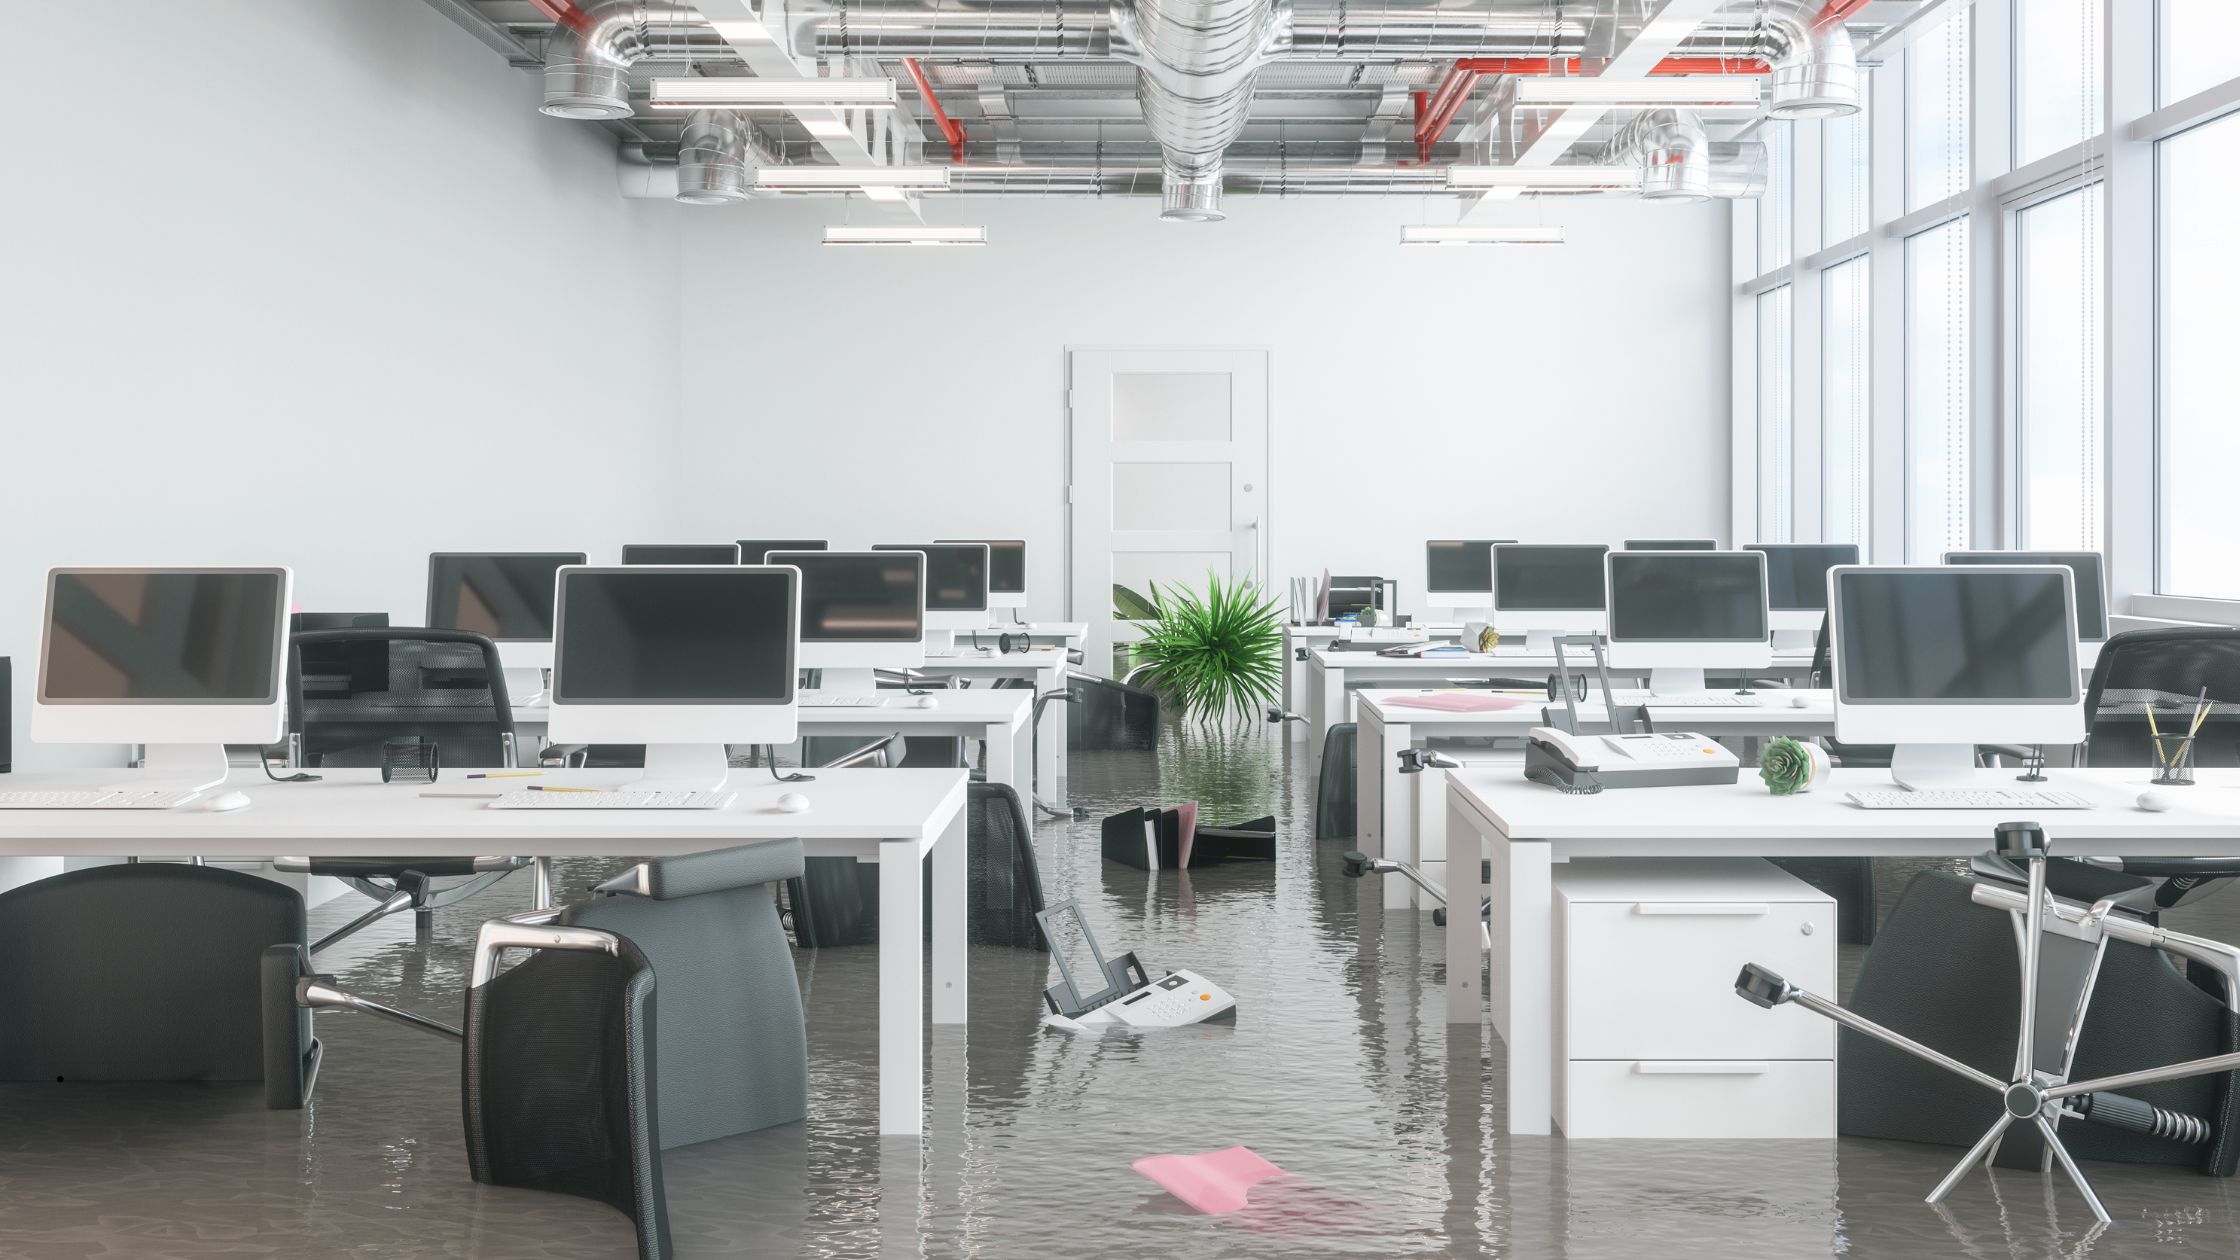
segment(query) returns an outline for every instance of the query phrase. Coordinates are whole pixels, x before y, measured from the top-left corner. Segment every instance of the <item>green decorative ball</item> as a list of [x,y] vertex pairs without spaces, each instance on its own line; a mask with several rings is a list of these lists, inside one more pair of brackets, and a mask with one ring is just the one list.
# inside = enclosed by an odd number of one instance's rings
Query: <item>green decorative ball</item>
[[1774,795],[1793,795],[1809,790],[1820,776],[1826,765],[1825,755],[1815,746],[1802,743],[1792,738],[1782,737],[1771,741],[1764,750],[1759,769],[1760,778]]

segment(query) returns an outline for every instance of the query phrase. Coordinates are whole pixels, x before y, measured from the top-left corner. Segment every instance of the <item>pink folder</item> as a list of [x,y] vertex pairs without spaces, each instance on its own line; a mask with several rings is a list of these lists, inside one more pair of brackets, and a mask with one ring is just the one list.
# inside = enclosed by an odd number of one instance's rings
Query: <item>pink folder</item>
[[1389,697],[1380,702],[1389,707],[1414,708],[1446,712],[1498,712],[1537,703],[1535,699],[1525,697],[1454,692],[1444,692],[1421,695]]
[[1247,1206],[1248,1191],[1261,1182],[1284,1172],[1246,1147],[1240,1146],[1198,1155],[1155,1155],[1132,1161],[1134,1169],[1188,1205],[1210,1215],[1234,1212]]
[[1176,805],[1178,828],[1178,852],[1177,867],[1186,870],[1190,864],[1197,816],[1197,802],[1191,801]]

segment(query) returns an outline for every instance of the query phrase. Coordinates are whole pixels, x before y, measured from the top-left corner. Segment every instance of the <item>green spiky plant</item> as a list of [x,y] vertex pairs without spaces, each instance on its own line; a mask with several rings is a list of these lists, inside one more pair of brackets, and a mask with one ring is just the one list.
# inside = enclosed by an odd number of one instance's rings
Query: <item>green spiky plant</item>
[[1134,658],[1144,664],[1135,677],[1169,697],[1184,716],[1212,719],[1230,714],[1250,721],[1278,696],[1281,677],[1281,619],[1276,602],[1254,581],[1225,582],[1210,570],[1205,596],[1185,589],[1151,590],[1157,618],[1144,620],[1145,637],[1134,645]]

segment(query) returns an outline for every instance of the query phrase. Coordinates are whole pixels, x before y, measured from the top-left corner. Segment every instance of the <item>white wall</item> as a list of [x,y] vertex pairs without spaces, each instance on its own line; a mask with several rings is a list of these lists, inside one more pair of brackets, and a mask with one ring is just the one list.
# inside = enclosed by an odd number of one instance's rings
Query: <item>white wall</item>
[[11,126],[10,180],[0,218],[0,654],[15,658],[16,765],[51,765],[115,752],[31,747],[25,728],[45,566],[68,562],[277,562],[295,565],[302,606],[420,618],[428,550],[574,546],[605,554],[632,533],[666,533],[677,449],[678,207],[617,196],[612,139],[601,129],[537,115],[538,85],[424,4],[402,0],[109,0],[9,6],[18,100],[44,103]]
[[687,536],[827,535],[848,543],[935,537],[1028,537],[1035,617],[1063,611],[1064,353],[1068,346],[1266,346],[1272,353],[1272,573],[1379,572],[1401,580],[1407,609],[1420,607],[1426,537],[1515,537],[1544,541],[1617,541],[1626,536],[1725,536],[1729,502],[1728,209],[1722,204],[1674,207],[1622,202],[1520,208],[1507,217],[1565,223],[1570,240],[1563,248],[1399,249],[1397,226],[1428,213],[1421,202],[1233,199],[1223,225],[1161,224],[1154,199],[936,201],[933,220],[988,223],[991,245],[981,250],[835,250],[818,245],[818,225],[839,215],[832,204],[754,204],[687,215],[682,329]]

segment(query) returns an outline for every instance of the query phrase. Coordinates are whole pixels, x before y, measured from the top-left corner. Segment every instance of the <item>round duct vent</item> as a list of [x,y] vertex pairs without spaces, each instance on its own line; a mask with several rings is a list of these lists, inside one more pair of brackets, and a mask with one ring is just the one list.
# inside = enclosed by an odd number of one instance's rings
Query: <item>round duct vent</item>
[[607,120],[629,118],[633,112],[630,102],[628,69],[609,63],[559,62],[546,65],[544,73],[544,99],[539,111],[549,116],[578,120]]
[[1209,172],[1185,174],[1169,169],[1164,174],[1162,185],[1162,207],[1160,219],[1170,222],[1215,222],[1224,220],[1226,216],[1220,207],[1221,173],[1218,167]]

